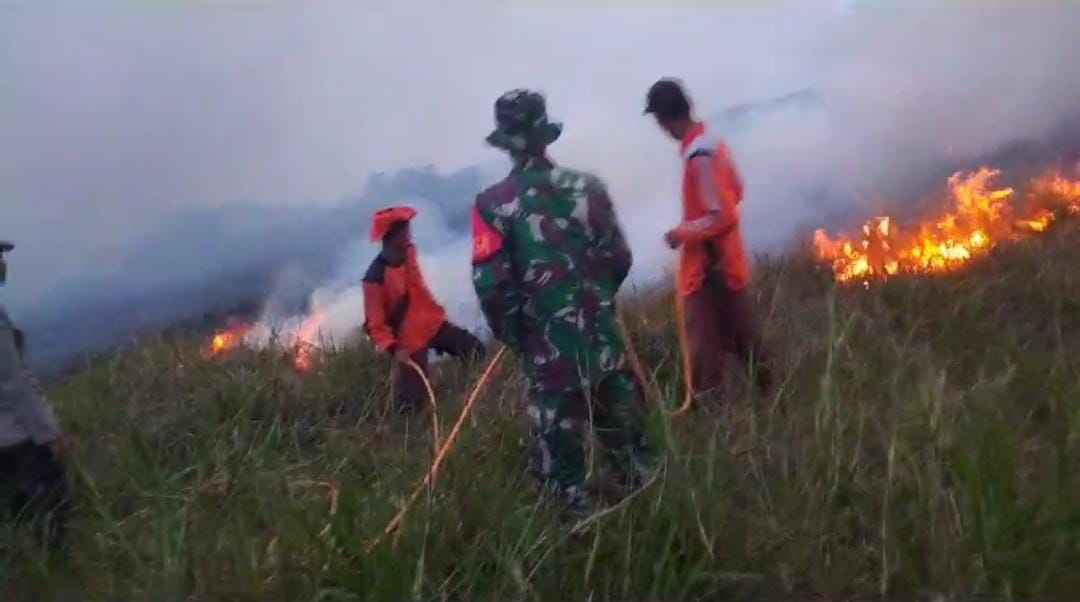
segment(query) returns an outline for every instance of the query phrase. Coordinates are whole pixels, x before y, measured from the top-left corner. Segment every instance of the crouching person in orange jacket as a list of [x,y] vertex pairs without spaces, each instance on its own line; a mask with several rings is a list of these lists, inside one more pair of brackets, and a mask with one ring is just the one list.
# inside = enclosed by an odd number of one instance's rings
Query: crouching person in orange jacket
[[365,331],[377,348],[393,356],[398,362],[395,387],[397,403],[401,412],[411,413],[427,402],[427,393],[420,376],[413,367],[407,365],[407,358],[426,373],[429,350],[467,360],[475,359],[484,354],[486,348],[474,335],[448,321],[444,308],[438,304],[423,278],[417,259],[416,249],[412,242],[409,224],[417,212],[409,207],[394,207],[375,212],[371,235],[372,242],[382,242],[382,250],[371,264],[363,280],[365,307]]

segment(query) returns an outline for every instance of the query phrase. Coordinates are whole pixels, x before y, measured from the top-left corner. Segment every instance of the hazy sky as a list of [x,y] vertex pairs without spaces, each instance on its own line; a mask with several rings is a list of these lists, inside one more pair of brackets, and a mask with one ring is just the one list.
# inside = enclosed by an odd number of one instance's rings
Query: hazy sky
[[853,195],[873,190],[951,152],[983,151],[1019,135],[1044,133],[1080,102],[1075,56],[1080,56],[1080,21],[1068,2],[924,2],[794,2],[385,2],[63,3],[43,1],[0,5],[0,236],[20,244],[11,262],[11,285],[0,294],[25,303],[62,277],[109,267],[145,227],[182,207],[243,201],[303,205],[333,204],[359,192],[371,172],[429,163],[443,170],[501,160],[482,140],[492,124],[492,102],[504,90],[525,85],[545,91],[553,117],[565,122],[565,134],[552,151],[565,164],[596,171],[609,182],[635,245],[655,265],[666,257],[657,237],[676,213],[678,162],[670,143],[641,112],[645,88],[660,75],[682,76],[704,111],[811,87],[822,94],[824,108],[814,113],[786,113],[767,119],[735,146],[749,186],[744,208],[751,243],[774,239],[814,210],[796,192],[806,184],[843,183]]

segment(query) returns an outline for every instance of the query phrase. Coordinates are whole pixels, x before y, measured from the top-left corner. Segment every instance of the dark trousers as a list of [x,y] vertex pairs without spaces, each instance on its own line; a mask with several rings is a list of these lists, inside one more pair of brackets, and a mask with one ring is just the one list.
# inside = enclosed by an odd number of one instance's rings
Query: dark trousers
[[686,314],[694,390],[699,394],[721,394],[724,383],[724,373],[727,353],[734,353],[744,366],[755,368],[755,382],[760,391],[766,392],[771,388],[773,379],[768,353],[760,337],[758,326],[746,290],[734,290],[729,288],[719,274],[709,273],[702,288],[686,299]]
[[0,513],[7,513],[7,520],[13,520],[18,524],[28,524],[40,532],[49,546],[56,552],[60,547],[69,512],[68,492],[62,464],[47,446],[27,442],[16,446],[0,448]]
[[[429,350],[466,361],[473,361],[483,356],[486,350],[482,342],[471,333],[446,321],[429,343],[428,348],[409,356],[414,363],[427,373]],[[429,402],[428,393],[418,373],[409,366],[402,365],[397,367],[396,392],[396,401],[400,411],[410,412],[420,408]]]

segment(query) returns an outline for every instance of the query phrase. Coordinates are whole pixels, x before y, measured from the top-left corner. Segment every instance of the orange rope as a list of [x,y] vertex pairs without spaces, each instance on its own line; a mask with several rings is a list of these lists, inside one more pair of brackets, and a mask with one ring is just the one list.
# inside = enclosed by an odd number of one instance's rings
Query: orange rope
[[675,304],[677,327],[680,347],[684,381],[684,399],[682,404],[672,416],[679,417],[687,413],[692,406],[694,394],[692,380],[692,367],[686,319],[685,300],[678,290],[675,290]]
[[440,440],[441,438],[437,407],[435,396],[431,383],[423,369],[410,358],[405,358],[405,364],[415,371],[419,376],[427,391],[432,411],[432,421],[433,449],[437,451],[441,444]]
[[654,401],[650,392],[643,368],[636,350],[632,342],[628,328],[621,312],[617,312],[616,317],[617,323],[622,335],[624,342],[624,346],[631,368],[640,384],[645,400],[651,404]]
[[471,392],[464,405],[459,416],[450,433],[441,447],[424,479],[418,484],[404,505],[387,525],[381,535],[367,546],[365,551],[369,553],[400,527],[406,514],[427,487],[433,483],[445,460],[460,434],[466,419],[471,412],[478,398],[479,394],[504,355],[507,348],[502,347],[492,359]]

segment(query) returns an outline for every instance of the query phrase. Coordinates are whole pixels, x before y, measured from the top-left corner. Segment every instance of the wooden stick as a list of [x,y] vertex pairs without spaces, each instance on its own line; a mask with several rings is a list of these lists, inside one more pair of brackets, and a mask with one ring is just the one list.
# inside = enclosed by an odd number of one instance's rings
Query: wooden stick
[[433,483],[441,468],[449,452],[456,442],[467,418],[471,412],[477,400],[482,389],[505,354],[506,348],[502,347],[492,359],[469,395],[454,426],[441,447],[424,479],[418,484],[403,506],[387,525],[382,534],[366,547],[365,552],[369,553],[386,539],[400,528],[405,516],[426,488]]

